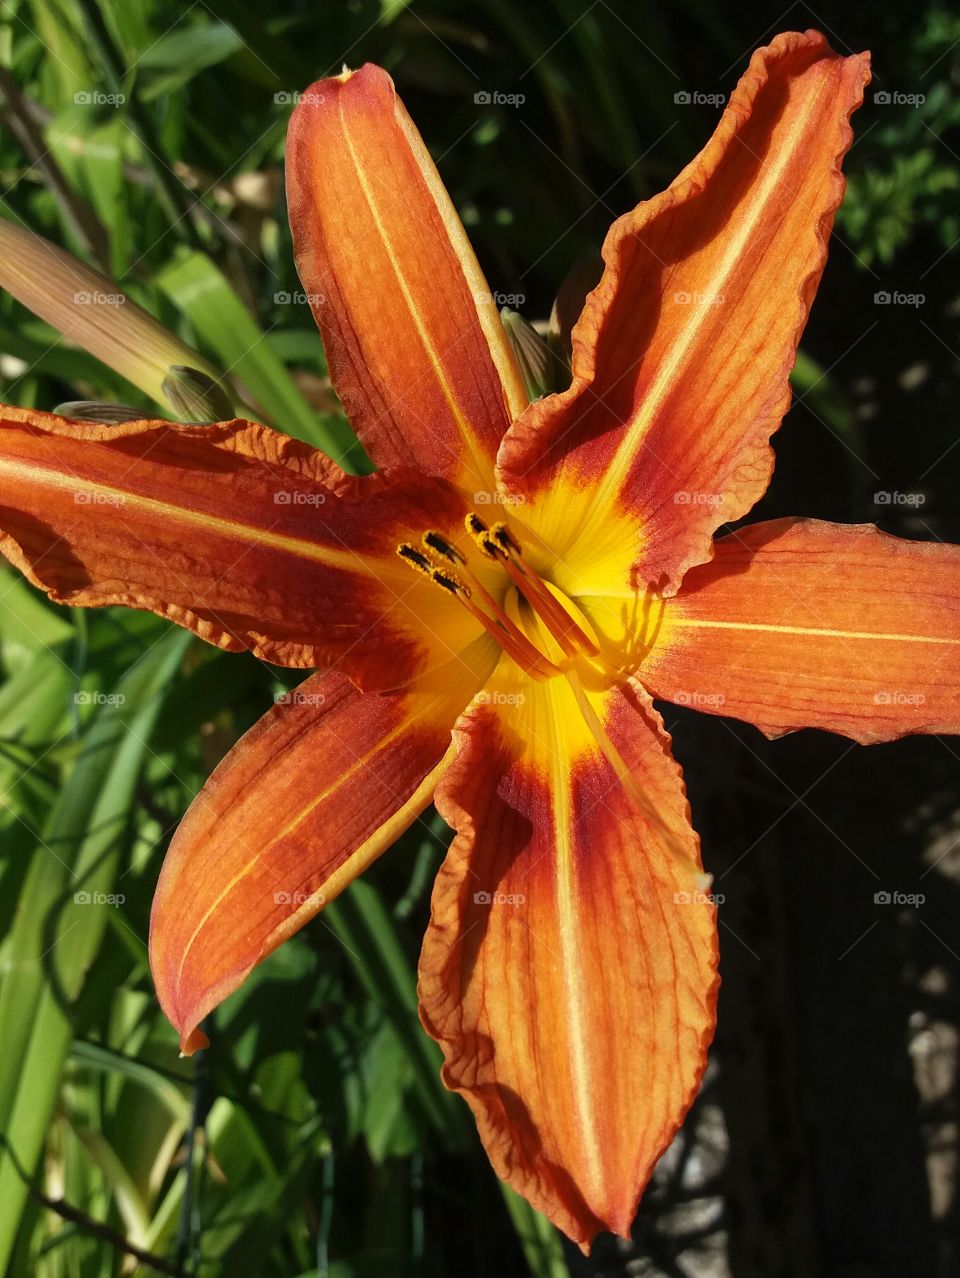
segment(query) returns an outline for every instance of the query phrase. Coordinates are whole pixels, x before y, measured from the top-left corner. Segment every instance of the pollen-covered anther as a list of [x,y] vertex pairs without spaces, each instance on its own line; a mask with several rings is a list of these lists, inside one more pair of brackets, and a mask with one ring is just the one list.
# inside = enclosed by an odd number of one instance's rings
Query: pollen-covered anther
[[478,537],[477,542],[478,547],[487,558],[494,560],[502,561],[507,558],[507,552],[490,536],[485,534]]
[[433,571],[433,566],[428,557],[415,547],[407,543],[400,543],[395,550],[398,556],[411,566],[429,575]]
[[519,556],[523,554],[519,543],[504,522],[498,522],[489,529],[490,539],[505,552]]
[[423,546],[453,563],[465,564],[466,560],[462,553],[450,542],[435,530],[428,530],[422,536],[422,542]]
[[494,538],[488,525],[472,511],[465,519],[465,526],[481,553],[488,559],[502,562],[507,556],[507,550]]
[[[398,544],[397,553],[411,568],[424,574],[437,586],[454,596],[515,661],[535,679],[545,679],[560,673],[559,669],[543,655],[517,627],[471,571],[464,557],[439,534],[430,529],[422,538],[425,551],[406,543]],[[458,573],[445,566],[437,566],[433,554],[458,563],[474,585],[488,612],[476,602],[471,589]]]
[[470,588],[454,574],[442,569],[432,568],[430,574],[432,580],[446,590],[464,600],[470,600],[471,594]]

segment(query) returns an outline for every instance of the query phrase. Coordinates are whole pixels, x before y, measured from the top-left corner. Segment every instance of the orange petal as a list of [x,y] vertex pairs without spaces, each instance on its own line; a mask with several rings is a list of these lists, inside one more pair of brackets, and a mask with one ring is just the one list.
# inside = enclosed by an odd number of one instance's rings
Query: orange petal
[[527,403],[523,384],[500,323],[498,309],[431,158],[384,71],[371,65],[319,82],[303,94],[290,122],[286,155],[288,204],[298,269],[324,341],[331,376],[353,424],[374,461],[381,466],[407,464],[453,479],[467,491],[492,491],[493,456],[508,424]]
[[151,917],[150,958],[159,999],[187,1051],[205,1044],[196,1027],[208,1013],[241,984],[251,969],[342,891],[412,823],[429,803],[450,745],[450,727],[496,659],[493,642],[483,638],[444,671],[443,678],[394,694],[361,693],[339,674],[317,674],[288,694],[255,725],[218,767],[192,805],[172,841],[159,880]]
[[819,32],[782,35],[755,53],[710,142],[668,189],[613,224],[603,249],[606,268],[574,331],[574,382],[568,393],[533,404],[504,440],[499,461],[504,483],[525,502],[523,514],[568,565],[556,582],[569,594],[579,594],[599,571],[613,590],[626,580],[672,593],[686,568],[710,558],[713,531],[744,514],[764,493],[774,461],[768,441],[789,406],[788,374],[826,258],[826,242],[844,189],[839,164],[853,137],[848,122],[869,77],[867,56],[837,57]]
[[707,898],[681,777],[659,719],[642,689],[628,686],[587,697],[607,736],[603,751],[588,730],[565,680],[509,685],[500,672],[462,719],[454,735],[460,750],[435,796],[438,809],[459,832],[438,875],[420,966],[421,1017],[445,1052],[444,1082],[468,1100],[495,1171],[585,1249],[602,1228],[628,1236],[641,1191],[697,1092],[714,1023],[717,982],[715,912]]
[[960,733],[960,546],[912,542],[890,536],[869,525],[839,525],[820,521],[784,519],[750,526],[718,541],[714,560],[689,572],[678,595],[663,605],[653,649],[637,675],[656,697],[750,721],[772,737],[807,725],[837,732],[864,743],[895,739],[911,732]]
[[397,541],[418,536],[428,522],[453,536],[462,536],[463,502],[446,484],[412,472],[350,480],[319,452],[257,424],[237,420],[200,427],[151,420],[111,426],[71,422],[50,414],[0,406],[0,550],[57,601],[86,606],[117,604],[152,610],[230,651],[249,649],[266,660],[293,667],[337,665],[367,687],[395,687],[460,651],[481,630],[449,594],[408,569],[396,556]]

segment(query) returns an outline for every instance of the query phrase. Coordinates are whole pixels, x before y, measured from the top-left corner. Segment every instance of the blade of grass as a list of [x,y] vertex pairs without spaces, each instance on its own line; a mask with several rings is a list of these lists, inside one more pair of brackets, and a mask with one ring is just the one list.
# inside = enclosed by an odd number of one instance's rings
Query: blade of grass
[[565,1260],[559,1234],[553,1225],[505,1182],[500,1181],[500,1188],[531,1273],[536,1278],[569,1278],[569,1270]]
[[[104,705],[85,734],[82,753],[70,774],[33,855],[11,931],[6,970],[0,991],[0,1022],[4,1027],[4,1051],[0,1057],[0,1130],[6,1132],[0,1159],[0,1273],[7,1265],[56,1101],[60,1075],[73,1035],[70,1011],[104,932],[106,905],[95,905],[94,892],[110,893],[119,862],[123,833],[148,740],[163,695],[190,642],[190,635],[170,630],[116,685],[123,702]],[[74,897],[78,890],[88,894],[90,904]]]
[[414,1088],[432,1121],[454,1147],[467,1145],[473,1136],[466,1105],[443,1086],[440,1077],[441,1054],[439,1048],[425,1033],[419,1023],[415,973],[401,945],[394,920],[374,886],[361,881],[355,883],[323,912],[322,917],[343,945],[358,977],[389,1018],[403,1044],[414,1073]]

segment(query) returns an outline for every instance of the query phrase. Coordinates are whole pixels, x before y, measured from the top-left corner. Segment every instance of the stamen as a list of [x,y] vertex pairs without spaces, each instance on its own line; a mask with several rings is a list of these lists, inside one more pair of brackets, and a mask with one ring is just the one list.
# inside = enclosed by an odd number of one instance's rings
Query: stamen
[[489,527],[472,511],[465,519],[465,525],[478,548],[486,558],[501,562],[505,560],[507,553],[491,536]]
[[397,553],[405,562],[429,575],[432,570],[432,566],[427,556],[408,543],[401,543],[397,548]]
[[516,562],[512,557],[508,556],[503,565],[507,574],[542,619],[566,656],[572,657],[585,653],[592,657],[599,653],[599,647],[584,632],[551,593],[539,577]]
[[521,547],[503,522],[498,522],[490,529],[490,533],[495,542],[506,552],[512,553],[518,556],[522,555]]
[[422,535],[422,544],[453,563],[462,564],[466,562],[464,557],[456,547],[450,543],[434,530],[429,530]]
[[538,650],[528,638],[503,613],[504,621],[487,616],[469,596],[459,595],[460,600],[466,608],[497,641],[505,653],[532,677],[538,680],[545,680],[563,672]]
[[488,529],[478,520],[484,531],[475,534],[482,550],[499,560],[510,578],[541,617],[567,657],[574,657],[584,653],[592,657],[598,655],[599,649],[595,642],[582,630],[552,594],[536,573],[523,562],[521,545],[502,521]]
[[[532,677],[541,680],[560,674],[560,669],[548,660],[516,626],[470,570],[461,555],[462,568],[494,615],[489,617],[473,599],[470,587],[454,572],[434,566],[426,555],[408,543],[402,543],[397,548],[398,555],[413,568],[426,574],[436,584],[456,597],[470,613],[497,641],[505,653]],[[440,554],[444,552],[427,537],[431,534],[425,534],[423,543]],[[436,539],[449,549],[454,550],[437,534]]]
[[430,572],[431,578],[434,582],[458,597],[465,601],[470,599],[470,589],[454,575],[433,567]]

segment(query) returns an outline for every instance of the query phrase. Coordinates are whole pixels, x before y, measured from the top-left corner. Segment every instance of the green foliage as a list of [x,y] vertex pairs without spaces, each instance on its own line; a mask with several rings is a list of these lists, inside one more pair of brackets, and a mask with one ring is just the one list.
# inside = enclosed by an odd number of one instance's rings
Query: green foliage
[[960,168],[951,133],[960,127],[960,101],[954,88],[960,64],[960,17],[934,9],[912,33],[894,84],[889,72],[874,81],[867,91],[867,104],[873,108],[871,127],[852,154],[847,196],[839,219],[864,267],[877,260],[888,265],[916,230],[929,227],[938,235],[945,251],[953,247],[960,238]]

